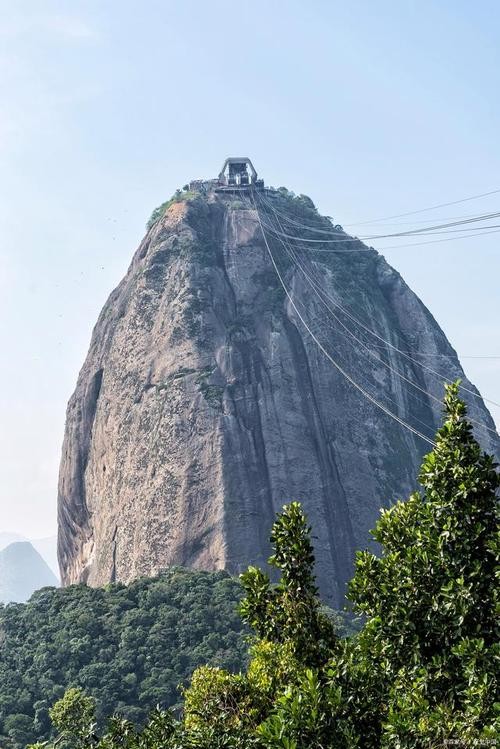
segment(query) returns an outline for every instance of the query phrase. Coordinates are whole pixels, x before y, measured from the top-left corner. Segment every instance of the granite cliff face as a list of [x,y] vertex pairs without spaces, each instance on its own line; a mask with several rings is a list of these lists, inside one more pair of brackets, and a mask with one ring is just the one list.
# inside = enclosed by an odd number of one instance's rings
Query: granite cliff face
[[[89,352],[68,407],[59,484],[59,557],[63,584],[85,581],[94,586],[154,574],[171,564],[238,572],[251,563],[263,564],[269,554],[268,535],[275,513],[291,498],[302,501],[315,532],[318,577],[324,598],[338,606],[351,573],[354,550],[366,546],[380,508],[414,490],[421,458],[430,446],[378,410],[344,379],[313,341],[281,287],[270,260],[254,209],[233,199],[212,193],[173,203],[149,231],[136,252],[125,278],[110,296],[95,326]],[[435,320],[399,276],[376,252],[351,252],[357,243],[346,243],[344,253],[308,255],[307,266],[331,296],[401,350],[443,356],[427,359],[451,379],[464,375],[456,356]],[[376,354],[371,357],[332,319],[300,269],[289,260],[277,239],[271,241],[286,282],[304,317],[331,352],[360,383],[390,408],[431,437],[440,419],[440,406],[422,392],[412,389],[388,368],[395,368],[439,399],[443,392],[441,380],[375,340],[344,316],[343,321]],[[280,210],[331,227],[307,201],[284,194],[275,198]],[[493,423],[481,400],[471,397],[471,416],[492,428]],[[478,435],[488,450],[497,451],[497,437],[483,430]]]

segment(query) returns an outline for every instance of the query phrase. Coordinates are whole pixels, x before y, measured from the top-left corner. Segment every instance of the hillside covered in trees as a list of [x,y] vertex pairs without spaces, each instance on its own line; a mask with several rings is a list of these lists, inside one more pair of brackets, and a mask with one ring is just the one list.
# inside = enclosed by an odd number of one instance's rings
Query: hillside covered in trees
[[[9,746],[23,747],[30,741],[48,739],[51,729],[48,710],[71,687],[80,687],[96,699],[98,725],[106,716],[116,712],[140,725],[155,706],[174,707],[180,703],[179,684],[185,683],[198,665],[207,664],[235,672],[243,668],[247,660],[245,639],[248,632],[237,611],[243,592],[239,581],[224,572],[199,572],[177,567],[155,578],[142,578],[127,586],[118,583],[99,588],[76,585],[61,589],[45,588],[36,592],[28,603],[0,606],[0,747]],[[342,632],[352,631],[347,618],[336,616],[328,610]]]
[[0,608],[0,734],[18,746],[47,737],[51,728],[47,710],[71,686],[80,686],[97,699],[99,718],[116,711],[135,721],[142,721],[156,704],[173,707],[179,700],[178,684],[185,681],[197,666],[208,663],[233,671],[241,669],[245,661],[244,627],[236,610],[242,592],[239,582],[224,572],[207,573],[175,568],[156,578],[138,580],[127,586],[118,583],[95,589],[80,584],[63,589],[45,588],[35,593],[27,604],[12,604]]

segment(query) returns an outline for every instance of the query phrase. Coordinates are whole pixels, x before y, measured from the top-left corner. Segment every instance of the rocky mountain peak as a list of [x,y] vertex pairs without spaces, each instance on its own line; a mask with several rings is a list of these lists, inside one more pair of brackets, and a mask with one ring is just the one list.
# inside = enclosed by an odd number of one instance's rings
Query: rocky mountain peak
[[[68,407],[59,484],[59,557],[63,584],[85,581],[93,586],[155,573],[172,564],[239,572],[250,563],[263,564],[268,556],[268,532],[276,512],[290,499],[301,500],[315,530],[319,581],[325,600],[340,606],[356,548],[366,547],[380,508],[413,490],[420,461],[430,444],[403,428],[360,394],[330,362],[302,323],[301,316],[335,358],[368,391],[421,432],[431,436],[440,421],[441,380],[395,350],[443,355],[448,379],[465,378],[456,355],[431,314],[379,254],[355,241],[317,212],[310,199],[281,190],[218,193],[212,184],[198,183],[157,209],[124,279],[111,294],[96,323],[87,357]],[[301,236],[311,225],[324,232],[337,232],[336,252],[289,253],[278,234]],[[492,421],[480,398],[470,397],[471,415],[492,429]],[[353,318],[391,342],[394,348],[380,346]],[[491,431],[481,432],[485,448],[498,450],[498,440]],[[291,304],[273,266],[270,249],[295,304]],[[337,317],[330,316],[317,291],[323,287]],[[259,216],[269,228],[270,248],[264,242]],[[416,381],[419,389],[409,387],[406,380]]]

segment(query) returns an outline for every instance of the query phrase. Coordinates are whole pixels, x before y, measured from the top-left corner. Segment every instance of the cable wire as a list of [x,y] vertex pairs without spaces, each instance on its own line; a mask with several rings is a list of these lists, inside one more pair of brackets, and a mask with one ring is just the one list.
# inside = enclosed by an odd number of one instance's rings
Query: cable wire
[[[460,217],[447,223],[442,223],[408,231],[385,234],[361,236],[350,241],[365,240],[412,235],[423,233],[430,233],[431,230],[457,226],[500,217],[500,212],[496,211],[485,214],[476,214]],[[346,241],[336,236],[344,229],[322,229],[316,226],[297,221],[276,208],[271,201],[267,200],[263,195],[259,194],[258,198],[260,202],[266,205],[292,225],[300,227],[312,232],[329,235],[330,236],[335,235],[337,238],[331,241]],[[314,241],[319,242],[323,240],[314,240],[303,238],[299,238],[308,241]],[[289,235],[288,238],[298,238],[294,235]],[[485,229],[492,228],[491,226],[484,226]]]
[[[367,344],[355,335],[332,310],[327,301],[323,298],[323,294],[329,299],[328,295],[319,282],[310,276],[299,261],[290,245],[287,246],[283,240],[280,240],[285,251],[306,278],[316,295],[323,303],[332,316],[354,341],[360,345],[368,354],[372,358],[381,364],[398,377],[432,400],[441,405],[443,401],[415,382],[383,360],[381,356],[374,353]],[[469,421],[478,427],[496,435],[496,429],[487,426],[476,419],[469,418]],[[422,405],[427,405],[423,400],[409,393],[409,396]],[[417,366],[421,368],[421,362],[416,362]],[[422,424],[426,425],[420,419],[416,419]]]
[[[381,364],[398,377],[440,405],[442,404],[442,400],[434,395],[383,360],[380,355],[375,354],[366,343],[356,336],[342,321],[335,313],[323,297],[330,298],[316,279],[310,276],[299,261],[292,248],[280,239],[286,253],[299,269],[305,277],[316,295],[341,327],[347,332],[347,336],[343,336],[349,340],[348,336],[358,343],[368,354],[372,358]],[[490,432],[497,434],[496,430],[487,426],[481,422],[474,419],[470,418],[471,423],[474,423],[478,427]],[[421,404],[427,405],[423,400],[409,393],[409,396]],[[416,362],[417,367],[421,367],[421,362]],[[426,426],[420,419],[415,419]],[[276,218],[278,225],[280,225],[279,219]],[[355,346],[349,341],[353,347]]]
[[[459,221],[425,227],[406,231],[375,235],[370,235],[351,238],[347,234],[345,238],[336,236],[336,239],[321,239],[306,237],[302,237],[281,232],[267,225],[266,228],[276,234],[295,241],[314,243],[328,244],[332,243],[366,241],[381,239],[418,236],[423,235],[431,235],[435,233],[445,233],[433,230],[448,229],[466,224],[472,224],[481,221],[500,217],[500,212],[496,212],[471,219],[466,219]],[[489,230],[492,226],[486,226],[482,227],[472,227],[471,230],[479,228]],[[330,233],[338,235],[339,231]]]
[[[333,305],[339,309],[350,319],[368,333],[372,335],[383,343],[389,348],[395,351],[426,371],[438,377],[443,381],[447,381],[448,377],[417,360],[413,359],[413,354],[406,353],[365,325],[348,311],[345,307],[334,300],[331,296],[324,292]],[[459,385],[461,390],[468,393],[473,396],[489,403],[500,408],[500,403],[484,397],[463,385]],[[254,202],[254,208],[257,212],[258,220],[262,230],[262,224],[259,210]]]
[[382,221],[414,215],[415,215],[440,208],[455,205],[500,193],[500,189],[496,189],[488,192],[468,197],[458,200],[439,204],[409,212],[384,217],[350,224],[348,225],[354,225],[358,226],[373,223],[378,223]]
[[260,215],[257,207],[255,207],[265,244],[272,263],[281,284],[290,303],[307,331],[312,338],[323,353],[337,370],[360,392],[373,404],[405,428],[428,443],[435,447],[436,443],[428,437],[413,427],[398,416],[372,396],[350,376],[345,369],[339,365],[320,342],[306,322],[300,312],[282,277],[271,250],[263,227],[260,219]]

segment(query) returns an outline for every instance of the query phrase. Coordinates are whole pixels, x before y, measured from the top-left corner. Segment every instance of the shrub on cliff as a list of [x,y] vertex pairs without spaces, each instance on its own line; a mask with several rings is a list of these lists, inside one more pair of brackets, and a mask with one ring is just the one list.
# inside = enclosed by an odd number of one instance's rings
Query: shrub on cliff
[[151,229],[154,224],[161,218],[171,205],[177,202],[188,200],[196,197],[196,193],[189,190],[189,186],[185,185],[181,190],[178,188],[172,197],[153,210],[150,217],[147,222],[146,226],[147,230]]

